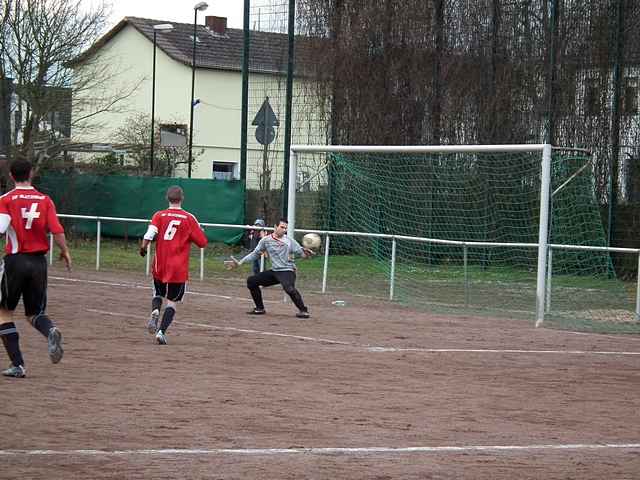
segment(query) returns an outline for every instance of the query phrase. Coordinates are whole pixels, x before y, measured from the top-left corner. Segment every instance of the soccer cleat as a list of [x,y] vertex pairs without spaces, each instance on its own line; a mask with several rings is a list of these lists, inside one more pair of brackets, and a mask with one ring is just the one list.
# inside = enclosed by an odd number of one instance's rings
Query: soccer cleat
[[26,371],[25,367],[21,365],[17,366],[12,366],[7,369],[2,371],[2,375],[4,376],[18,378],[24,378],[26,375]]
[[247,312],[248,315],[262,315],[266,314],[266,310],[265,309],[261,309],[255,308],[250,311]]
[[147,326],[148,332],[153,335],[156,334],[158,327],[158,321],[160,313],[158,309],[154,309],[151,313],[150,319]]
[[155,336],[155,338],[158,344],[161,345],[166,345],[167,343],[166,335],[161,331],[163,330],[158,330]]
[[299,311],[296,315],[297,318],[305,319],[310,318],[310,315],[308,311]]
[[64,352],[62,346],[62,335],[57,327],[52,327],[49,332],[48,339],[48,352],[51,362],[55,364],[59,363],[63,356]]

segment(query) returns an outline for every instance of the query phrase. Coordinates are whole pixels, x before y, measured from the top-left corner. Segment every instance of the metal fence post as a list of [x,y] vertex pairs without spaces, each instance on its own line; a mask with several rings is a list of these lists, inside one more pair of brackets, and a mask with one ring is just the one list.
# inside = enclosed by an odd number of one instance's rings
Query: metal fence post
[[322,289],[322,293],[326,293],[327,276],[328,270],[328,263],[330,243],[330,237],[328,233],[325,238],[325,248],[324,259],[323,272]]
[[100,258],[101,236],[101,222],[98,218],[97,223],[97,230],[96,251],[96,270],[99,271],[100,267]]
[[464,288],[465,308],[468,308],[469,302],[469,296],[468,273],[468,246],[465,244],[463,247],[463,258],[464,280]]
[[550,313],[551,303],[551,291],[552,269],[552,249],[549,245],[548,256],[547,274],[546,295],[546,313]]
[[639,254],[638,259],[637,281],[636,294],[636,321],[640,321],[640,256]]
[[204,248],[201,248],[200,251],[200,280],[202,281],[204,277]]
[[393,300],[394,296],[395,278],[396,251],[397,242],[395,236],[392,240],[392,253],[391,257],[390,278],[390,287],[389,300]]

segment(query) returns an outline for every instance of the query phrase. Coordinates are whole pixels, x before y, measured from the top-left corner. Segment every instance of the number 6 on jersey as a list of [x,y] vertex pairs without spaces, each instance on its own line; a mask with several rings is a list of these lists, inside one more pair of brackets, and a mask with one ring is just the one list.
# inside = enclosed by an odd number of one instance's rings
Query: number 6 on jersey
[[165,232],[163,238],[165,240],[169,240],[169,241],[173,239],[177,231],[177,227],[181,224],[181,220],[171,220],[168,224]]

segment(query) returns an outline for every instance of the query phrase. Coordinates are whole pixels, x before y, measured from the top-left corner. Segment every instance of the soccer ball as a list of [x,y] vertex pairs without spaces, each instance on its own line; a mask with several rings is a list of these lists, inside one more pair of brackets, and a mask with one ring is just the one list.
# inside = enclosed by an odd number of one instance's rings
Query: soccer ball
[[313,250],[318,249],[321,245],[321,238],[318,234],[314,233],[306,233],[302,239],[302,243],[304,247]]

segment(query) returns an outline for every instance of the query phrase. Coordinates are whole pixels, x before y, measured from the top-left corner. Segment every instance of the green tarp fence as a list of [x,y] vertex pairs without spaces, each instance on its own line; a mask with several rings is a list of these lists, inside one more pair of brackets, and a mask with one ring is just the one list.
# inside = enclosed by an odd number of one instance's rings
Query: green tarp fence
[[[167,188],[173,185],[179,185],[185,192],[184,208],[195,215],[201,223],[244,224],[244,205],[245,189],[242,181],[225,181],[202,179],[150,177],[79,175],[74,174],[68,175],[49,172],[36,180],[35,184],[38,189],[53,198],[59,213],[91,216],[150,219],[155,211],[167,208],[168,204],[165,197]],[[146,229],[146,225],[141,223],[102,221],[101,226],[101,233],[106,236],[121,237],[142,237]],[[209,240],[232,244],[240,241],[244,232],[238,229],[204,228]],[[75,232],[95,234],[97,226],[94,220],[62,220]]]

